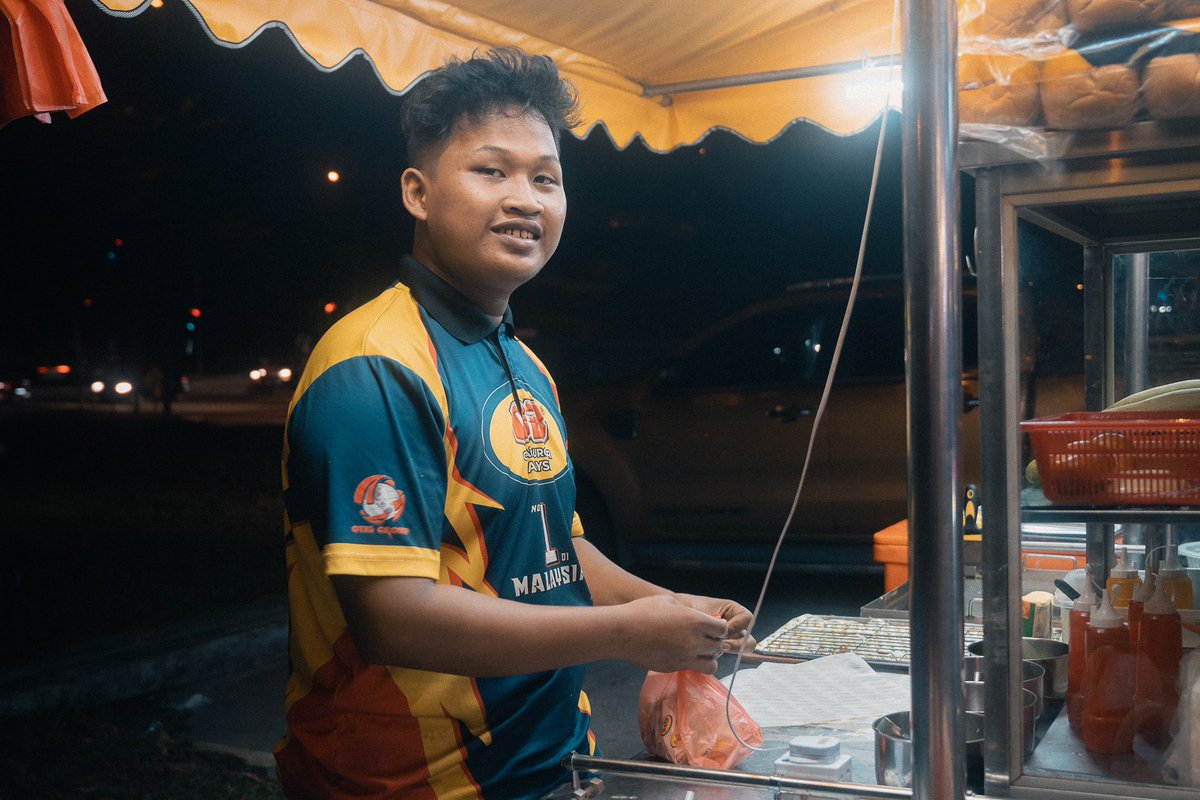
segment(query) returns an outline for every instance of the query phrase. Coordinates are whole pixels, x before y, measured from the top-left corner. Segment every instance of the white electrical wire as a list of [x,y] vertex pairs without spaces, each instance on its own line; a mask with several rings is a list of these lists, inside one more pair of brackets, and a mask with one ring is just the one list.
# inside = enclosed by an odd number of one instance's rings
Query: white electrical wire
[[[794,519],[809,466],[819,426],[822,421],[837,369],[860,283],[878,183],[892,94],[892,82],[889,78],[887,93],[883,109],[870,186],[854,273],[846,307],[819,403],[814,416],[802,470],[790,509],[773,551],[753,612],[751,627],[741,641],[730,677],[726,700],[726,721],[735,737],[743,746],[756,751],[773,751],[787,748],[756,747],[743,741],[732,722],[731,707],[734,684],[753,625],[758,618],[782,545]],[[889,73],[894,63],[899,17],[899,0],[894,1],[888,64]]]

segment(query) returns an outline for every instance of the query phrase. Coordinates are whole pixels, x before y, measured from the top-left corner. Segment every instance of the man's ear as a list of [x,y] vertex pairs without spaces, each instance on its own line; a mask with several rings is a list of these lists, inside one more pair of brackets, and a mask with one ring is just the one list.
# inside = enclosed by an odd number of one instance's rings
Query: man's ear
[[407,210],[416,220],[425,221],[427,217],[426,203],[428,179],[420,170],[414,167],[408,167],[401,176],[401,183],[403,204]]

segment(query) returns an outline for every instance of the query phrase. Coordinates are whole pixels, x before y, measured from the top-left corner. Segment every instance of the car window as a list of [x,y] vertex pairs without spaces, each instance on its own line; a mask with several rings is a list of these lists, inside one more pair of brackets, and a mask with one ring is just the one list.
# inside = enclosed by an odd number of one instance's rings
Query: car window
[[[845,308],[844,299],[774,308],[748,317],[719,330],[660,373],[666,388],[692,390],[731,387],[771,387],[819,384],[825,380]],[[905,375],[904,355],[905,329],[903,298],[898,292],[895,296],[859,297],[844,345],[837,378],[837,383],[903,382]],[[965,293],[961,307],[963,332],[962,355],[965,370],[977,365],[977,325],[974,293]]]
[[770,310],[747,318],[719,331],[690,351],[663,373],[664,380],[671,388],[698,389],[737,386],[775,386],[818,382],[823,379],[831,346],[825,340],[827,318],[823,307],[789,307]]
[[859,298],[853,313],[839,363],[837,382],[904,381],[904,311],[902,298],[896,298]]
[[[837,383],[902,382],[905,377],[904,351],[905,339],[905,322],[902,296],[858,298],[839,362]],[[977,364],[977,345],[978,337],[975,298],[973,294],[964,294],[960,308],[962,319],[962,356],[964,369],[973,369]],[[831,343],[836,335],[836,327],[830,334]],[[836,325],[840,325],[840,310]]]

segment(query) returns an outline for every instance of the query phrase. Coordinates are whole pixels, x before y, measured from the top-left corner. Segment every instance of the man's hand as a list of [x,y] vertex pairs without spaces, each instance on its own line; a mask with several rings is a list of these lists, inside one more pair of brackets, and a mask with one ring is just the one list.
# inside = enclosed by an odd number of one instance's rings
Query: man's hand
[[732,600],[685,594],[675,594],[679,601],[703,613],[725,620],[728,625],[728,632],[723,641],[725,652],[734,652],[741,650],[745,652],[752,651],[756,644],[756,640],[749,632],[754,618],[749,610]]
[[707,674],[715,673],[719,656],[724,652],[724,640],[729,634],[729,624],[714,614],[709,614],[679,600],[676,596],[664,593],[644,597],[630,602],[621,607],[623,613],[628,613],[632,622],[625,629],[627,636],[624,658],[646,669],[661,672],[671,672],[688,669]]

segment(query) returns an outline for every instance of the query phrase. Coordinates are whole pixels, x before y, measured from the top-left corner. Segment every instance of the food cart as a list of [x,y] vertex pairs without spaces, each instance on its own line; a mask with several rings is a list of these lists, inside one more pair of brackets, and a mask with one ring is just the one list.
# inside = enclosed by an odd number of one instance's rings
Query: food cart
[[[1020,250],[1018,228],[1032,225],[1082,246],[1083,337],[1086,354],[1083,377],[1088,409],[1105,409],[1119,396],[1144,387],[1147,351],[1145,292],[1151,276],[1148,256],[1195,249],[1200,241],[1200,129],[1196,125],[1170,126],[1146,122],[1122,130],[1074,136],[1052,171],[1014,160],[990,145],[966,144],[959,150],[963,169],[975,175],[978,223],[980,326],[994,334],[980,337],[981,393],[984,399],[981,437],[990,444],[983,454],[982,479],[989,488],[988,527],[996,536],[984,536],[983,567],[985,614],[988,621],[989,709],[1008,706],[1009,714],[987,714],[987,792],[1022,797],[1097,795],[1180,798],[1194,796],[1195,785],[1167,785],[1162,771],[1163,750],[1154,747],[1102,758],[1088,755],[1062,719],[1055,720],[1031,760],[1021,764],[1011,692],[1020,656],[1019,601],[1022,592],[1018,533],[1022,520],[1064,520],[1086,523],[1087,561],[1106,576],[1113,565],[1113,538],[1116,525],[1148,524],[1151,535],[1161,526],[1196,522],[1195,506],[1110,502],[1098,506],[1046,505],[1022,488],[1022,434],[1018,427],[1020,328],[1022,273],[1030,261]],[[1150,535],[1144,544],[1148,551],[1161,543]]]
[[[1195,124],[1141,123],[1115,131],[1041,138],[1054,157],[1052,168],[998,143],[959,143],[956,115],[956,6],[946,1],[904,0],[905,228],[910,490],[909,511],[913,773],[911,790],[873,785],[870,774],[839,784],[774,776],[757,756],[736,772],[575,756],[567,766],[576,777],[561,796],[696,797],[763,797],[795,794],[943,798],[963,796],[963,567],[957,418],[961,406],[958,208],[959,167],[974,177],[976,190],[983,432],[983,476],[988,515],[981,560],[987,695],[983,755],[986,792],[998,796],[1115,796],[1190,797],[1196,790],[1169,786],[1144,771],[1144,764],[1079,760],[1068,735],[1044,730],[1040,749],[1026,762],[1021,742],[1020,529],[1022,520],[1046,517],[1087,523],[1087,561],[1108,568],[1115,523],[1196,522],[1196,512],[1184,508],[1032,510],[1021,504],[1022,435],[1019,428],[1021,254],[1017,226],[1030,223],[1083,245],[1088,408],[1099,409],[1115,398],[1111,312],[1116,257],[1192,247],[1200,234],[1200,135]],[[711,127],[727,126],[756,141],[767,141],[793,120],[808,118],[842,134],[863,128],[880,113],[887,94],[891,2],[766,2],[732,12],[725,4],[596,2],[579,5],[467,0],[458,3],[334,0],[307,3],[194,0],[188,3],[217,42],[243,44],[265,26],[283,26],[318,66],[331,70],[359,50],[369,55],[386,84],[399,93],[448,54],[509,43],[552,56],[580,89],[589,125],[603,123],[619,148],[638,136],[653,150],[698,141]],[[850,104],[830,92],[847,80],[881,73],[884,79],[858,86],[868,101]],[[141,13],[151,0],[96,0],[114,13]],[[603,773],[608,789],[584,779],[589,772]],[[1163,217],[1192,223],[1163,231]],[[1123,339],[1136,361],[1138,338]],[[653,55],[671,65],[658,73]]]

